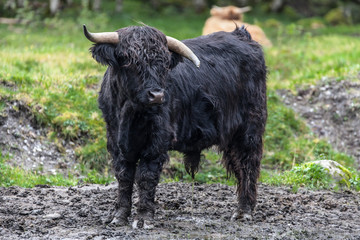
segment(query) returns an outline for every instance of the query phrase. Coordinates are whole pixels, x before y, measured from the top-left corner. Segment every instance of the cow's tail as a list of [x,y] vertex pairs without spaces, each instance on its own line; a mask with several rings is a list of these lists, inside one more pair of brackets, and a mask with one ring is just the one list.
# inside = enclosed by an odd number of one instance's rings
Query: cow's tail
[[234,31],[233,30],[232,34],[235,35],[240,39],[246,41],[251,41],[252,39],[252,38],[249,32],[247,31],[245,26],[243,25],[240,27],[239,28],[236,24],[236,27]]

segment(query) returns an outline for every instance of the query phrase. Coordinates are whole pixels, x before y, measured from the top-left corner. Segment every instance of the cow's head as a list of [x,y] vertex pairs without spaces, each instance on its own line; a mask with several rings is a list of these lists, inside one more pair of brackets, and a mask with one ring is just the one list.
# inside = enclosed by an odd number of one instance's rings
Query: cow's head
[[195,65],[199,67],[200,62],[193,52],[185,45],[181,42],[173,38],[166,36],[158,30],[154,28],[146,26],[138,26],[128,27],[120,29],[115,32],[93,33],[88,32],[84,24],[84,35],[91,41],[96,43],[91,49],[92,54],[94,59],[100,63],[109,66],[108,73],[114,81],[114,84],[119,84],[129,99],[135,103],[152,106],[150,105],[162,104],[165,100],[166,77],[170,69],[174,67],[182,60],[181,55],[191,60]]

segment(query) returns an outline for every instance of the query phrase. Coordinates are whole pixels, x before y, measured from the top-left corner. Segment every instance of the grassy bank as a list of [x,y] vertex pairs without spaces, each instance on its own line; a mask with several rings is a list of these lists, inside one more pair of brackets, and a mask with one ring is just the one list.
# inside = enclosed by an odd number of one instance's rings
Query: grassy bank
[[[69,11],[60,16],[40,22],[33,22],[28,26],[12,26],[0,25],[0,80],[6,84],[0,84],[0,107],[6,101],[19,100],[30,107],[39,125],[47,126],[50,130],[48,137],[54,141],[58,138],[77,143],[77,161],[88,169],[84,176],[89,178],[88,182],[106,182],[113,178],[101,179],[101,173],[105,166],[109,166],[109,159],[106,149],[105,127],[97,103],[97,93],[105,67],[98,65],[91,57],[87,49],[92,45],[83,36],[81,28],[85,22],[91,31],[112,31],[118,28],[143,22],[159,29],[168,35],[181,39],[195,37],[201,34],[202,27],[207,15],[196,15],[190,12],[178,14],[168,11],[159,16],[147,8],[143,8],[135,1],[125,1],[124,13],[120,15],[100,13],[95,14],[87,11],[76,13]],[[269,69],[268,86],[268,103],[269,117],[265,137],[265,149],[263,163],[263,175],[261,181],[280,185],[281,180],[271,182],[285,170],[289,170],[298,164],[311,160],[330,158],[350,167],[354,167],[354,160],[345,154],[336,152],[324,139],[319,139],[311,133],[303,121],[294,112],[283,105],[275,91],[284,88],[295,91],[297,87],[316,83],[323,77],[334,77],[340,80],[356,75],[360,70],[358,60],[360,53],[360,38],[354,34],[359,32],[360,26],[347,26],[333,27],[324,25],[317,29],[312,29],[309,23],[303,20],[291,22],[282,16],[259,17],[249,14],[248,22],[259,22],[273,41],[274,47],[265,50],[267,64]],[[78,183],[74,176],[64,180],[59,175],[52,179],[6,166],[6,161],[10,156],[2,156],[1,169],[8,174],[0,179],[0,185],[12,185],[31,186],[39,184],[69,185]],[[227,179],[219,160],[221,156],[212,150],[204,151],[204,159],[200,171],[196,176],[196,181],[209,183],[218,182],[234,184],[234,178]],[[162,181],[182,180],[191,181],[181,163],[181,155],[171,152],[171,160]],[[22,181],[14,181],[21,176],[26,176]],[[33,174],[38,180],[31,180]],[[275,174],[274,170],[281,172]]]

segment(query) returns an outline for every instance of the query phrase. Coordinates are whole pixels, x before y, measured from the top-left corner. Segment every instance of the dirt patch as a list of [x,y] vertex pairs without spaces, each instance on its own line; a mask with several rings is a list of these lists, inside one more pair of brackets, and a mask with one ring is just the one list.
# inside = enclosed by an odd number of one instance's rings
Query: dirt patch
[[46,128],[41,128],[36,123],[28,107],[24,104],[18,101],[13,101],[11,102],[5,102],[4,110],[0,114],[0,147],[2,151],[2,154],[9,154],[10,158],[7,163],[13,166],[18,166],[24,169],[31,170],[35,170],[41,173],[53,174],[58,173],[66,174],[75,164],[75,143],[63,141],[60,143],[56,144],[47,138],[47,134],[50,130]]
[[[306,121],[314,133],[320,137],[328,139],[332,146],[338,150],[353,156],[360,168],[360,91],[360,83],[352,81],[337,81],[333,79],[323,78],[317,86],[312,86],[305,89],[299,89],[296,95],[291,94],[288,90],[278,91],[285,103],[301,115]],[[360,79],[359,73],[358,79]]]
[[[179,183],[159,184],[156,197],[157,205],[155,226],[152,230],[133,229],[129,226],[113,228],[106,226],[102,222],[113,208],[116,195],[116,183],[107,186],[93,185],[66,188],[41,186],[30,189],[26,189],[18,187],[0,188],[0,239],[152,239],[201,239],[205,238],[220,239],[259,239],[360,239],[360,231],[358,220],[360,216],[360,195],[352,192],[311,191],[301,188],[298,193],[294,194],[289,187],[272,187],[260,185],[259,190],[258,202],[253,220],[249,222],[233,222],[229,220],[236,205],[235,188],[224,185],[196,185],[192,191],[192,184]],[[133,201],[137,201],[136,193]]]
[[1,79],[0,80],[0,86],[10,89],[14,90],[16,89],[16,85],[14,83]]

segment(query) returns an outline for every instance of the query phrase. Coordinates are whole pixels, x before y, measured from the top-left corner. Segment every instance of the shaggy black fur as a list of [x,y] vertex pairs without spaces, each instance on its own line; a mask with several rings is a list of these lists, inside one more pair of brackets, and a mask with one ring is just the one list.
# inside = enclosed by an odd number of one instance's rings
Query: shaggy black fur
[[[163,165],[169,159],[167,151],[172,149],[185,153],[185,169],[193,176],[197,172],[202,150],[213,145],[218,145],[223,154],[222,162],[229,173],[234,173],[239,182],[237,190],[239,207],[237,211],[240,215],[244,213],[250,214],[255,207],[257,191],[256,182],[259,175],[260,161],[262,157],[263,137],[267,115],[266,100],[266,69],[262,49],[251,37],[244,27],[235,29],[232,33],[219,32],[209,35],[183,41],[199,58],[201,62],[200,68],[196,68],[189,60],[169,51],[164,34],[152,27],[142,26],[125,28],[118,30],[120,43],[116,45],[106,44],[95,44],[91,49],[93,56],[98,62],[109,66],[104,76],[99,97],[99,102],[107,127],[108,150],[112,155],[115,174],[119,184],[119,192],[115,216],[120,223],[125,223],[130,214],[133,183],[137,183],[139,190],[139,198],[137,218],[142,219],[152,218],[154,213],[154,203],[155,191]],[[165,102],[160,105],[149,104],[148,92],[152,90],[165,90]]]

